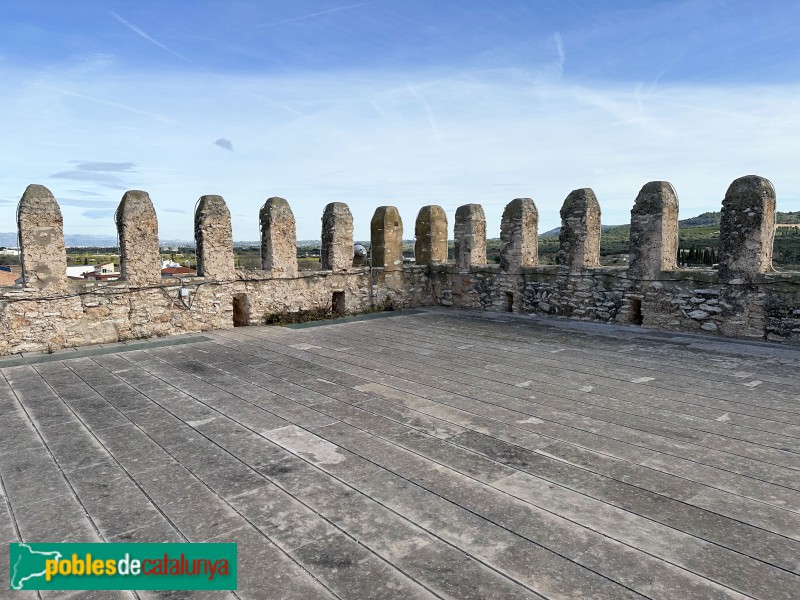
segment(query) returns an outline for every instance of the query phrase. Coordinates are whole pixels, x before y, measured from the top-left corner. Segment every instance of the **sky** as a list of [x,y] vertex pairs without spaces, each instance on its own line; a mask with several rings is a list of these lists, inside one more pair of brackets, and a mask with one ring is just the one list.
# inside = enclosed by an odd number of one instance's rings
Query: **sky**
[[531,197],[538,207],[540,232],[559,226],[559,208],[571,190],[591,186],[600,201],[604,224],[627,224],[636,194],[647,181],[668,180],[677,188],[682,219],[718,209],[730,181],[747,174],[763,175],[775,184],[779,211],[800,211],[800,3],[781,1],[427,0],[213,0],[173,1],[4,0],[0,5],[0,231],[15,231],[15,207],[28,183],[45,184],[60,202],[66,233],[114,235],[113,213],[126,189],[145,189],[155,203],[161,239],[193,239],[193,210],[201,194],[222,194],[231,210],[234,240],[258,240],[258,208],[272,195],[288,199],[296,218],[298,239],[319,239],[323,206],[332,201],[346,202],[354,214],[356,239],[369,239],[369,221],[377,205],[397,205],[410,240],[418,210],[426,204],[441,204],[448,216],[451,238],[456,207],[472,202],[484,205],[488,237],[498,237],[503,207],[516,197]]

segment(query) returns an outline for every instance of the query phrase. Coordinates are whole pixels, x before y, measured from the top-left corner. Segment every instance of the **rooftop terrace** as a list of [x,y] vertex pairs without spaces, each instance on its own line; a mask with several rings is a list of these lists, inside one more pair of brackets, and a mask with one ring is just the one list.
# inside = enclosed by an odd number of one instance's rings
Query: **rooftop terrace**
[[[799,598],[800,594],[800,349],[519,315],[428,309],[302,328],[244,327],[197,336],[99,347],[0,361],[0,578],[4,579],[9,541],[233,541],[239,544],[239,598],[452,598]],[[177,592],[106,592],[93,597],[185,597]],[[13,598],[35,597],[35,592],[18,592]],[[191,597],[229,597],[219,592]]]

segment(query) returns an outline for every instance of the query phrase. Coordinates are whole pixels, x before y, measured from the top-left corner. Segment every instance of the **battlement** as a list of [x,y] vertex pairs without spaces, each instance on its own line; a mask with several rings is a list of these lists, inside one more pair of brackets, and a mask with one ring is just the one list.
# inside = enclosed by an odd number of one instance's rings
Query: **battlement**
[[402,307],[435,305],[533,313],[678,330],[698,330],[722,335],[798,341],[800,335],[800,273],[773,273],[771,267],[776,205],[774,186],[762,177],[746,176],[731,183],[722,202],[719,271],[682,270],[677,267],[678,195],[668,182],[649,182],[641,188],[631,211],[630,257],[628,268],[599,267],[601,208],[592,189],[571,191],[561,207],[558,266],[538,265],[538,210],[532,198],[512,199],[503,212],[500,234],[502,245],[499,265],[486,265],[486,220],[480,204],[466,204],[456,211],[454,229],[455,257],[452,263],[447,260],[448,221],[444,210],[437,205],[422,206],[414,223],[416,266],[402,264],[403,221],[397,207],[377,207],[371,222],[371,267],[352,267],[353,219],[346,203],[331,203],[323,209],[321,228],[321,271],[301,273],[297,266],[295,220],[288,201],[270,197],[259,211],[262,269],[237,271],[234,267],[230,213],[222,196],[201,196],[194,214],[198,277],[167,281],[161,279],[157,215],[146,191],[126,191],[116,212],[122,280],[90,284],[67,281],[62,215],[56,199],[43,185],[29,185],[19,203],[17,218],[24,286],[0,289],[0,354],[57,349],[66,347],[262,323],[272,315],[324,308],[343,314],[365,312],[385,306]]

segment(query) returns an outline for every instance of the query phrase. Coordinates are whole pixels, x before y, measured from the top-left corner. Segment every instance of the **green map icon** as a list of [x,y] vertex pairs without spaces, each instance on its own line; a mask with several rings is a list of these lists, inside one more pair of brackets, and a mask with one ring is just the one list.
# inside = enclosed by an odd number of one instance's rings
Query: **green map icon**
[[47,560],[57,560],[62,557],[61,553],[56,551],[46,552],[34,550],[26,543],[11,544],[9,577],[11,590],[37,589],[37,583],[36,579],[45,577],[45,564]]

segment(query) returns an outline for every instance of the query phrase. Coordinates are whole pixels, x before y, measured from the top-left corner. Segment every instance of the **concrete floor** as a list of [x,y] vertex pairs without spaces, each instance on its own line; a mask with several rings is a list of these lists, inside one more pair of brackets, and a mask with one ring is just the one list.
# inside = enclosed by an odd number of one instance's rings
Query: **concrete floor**
[[[27,364],[0,363],[0,587],[7,591],[8,541],[231,541],[239,543],[239,598],[639,598],[800,598],[800,349],[539,318],[449,310],[429,310],[306,328],[248,327],[182,340],[181,345],[132,345],[70,353]],[[228,593],[106,592],[63,597],[130,598],[234,597]],[[0,592],[14,598],[36,597],[34,592]]]

